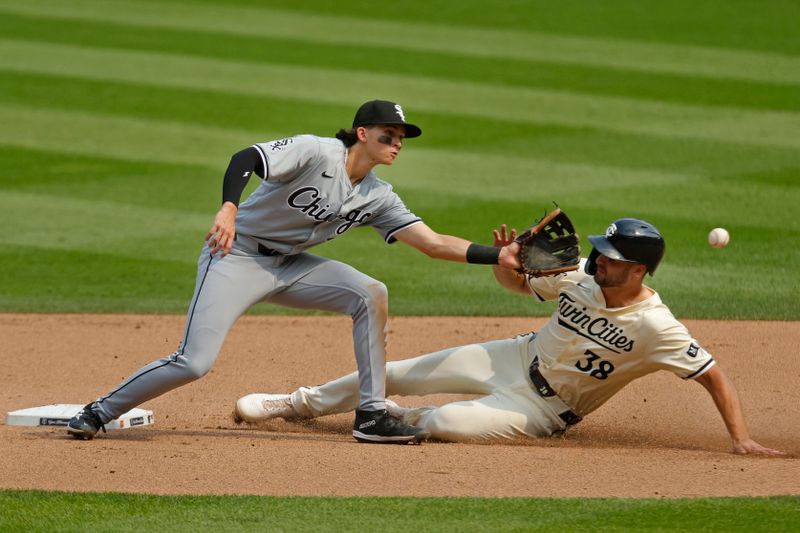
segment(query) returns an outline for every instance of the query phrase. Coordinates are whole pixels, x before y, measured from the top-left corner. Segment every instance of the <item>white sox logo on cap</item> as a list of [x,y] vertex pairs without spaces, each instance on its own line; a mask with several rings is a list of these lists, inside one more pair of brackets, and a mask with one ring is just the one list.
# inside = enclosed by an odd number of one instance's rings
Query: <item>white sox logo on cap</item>
[[407,122],[404,111],[401,105],[394,102],[383,100],[373,100],[363,104],[357,111],[353,121],[352,127],[355,128],[364,126],[385,125],[400,125],[404,126],[405,132],[405,138],[412,138],[421,136],[421,129],[417,126]]

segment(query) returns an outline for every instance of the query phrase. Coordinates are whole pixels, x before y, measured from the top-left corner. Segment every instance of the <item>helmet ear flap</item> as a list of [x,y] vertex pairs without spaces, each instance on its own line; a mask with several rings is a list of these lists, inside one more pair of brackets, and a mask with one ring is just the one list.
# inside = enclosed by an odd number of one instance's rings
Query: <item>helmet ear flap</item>
[[588,274],[593,276],[596,272],[596,261],[600,254],[596,248],[593,248],[585,264],[584,271]]

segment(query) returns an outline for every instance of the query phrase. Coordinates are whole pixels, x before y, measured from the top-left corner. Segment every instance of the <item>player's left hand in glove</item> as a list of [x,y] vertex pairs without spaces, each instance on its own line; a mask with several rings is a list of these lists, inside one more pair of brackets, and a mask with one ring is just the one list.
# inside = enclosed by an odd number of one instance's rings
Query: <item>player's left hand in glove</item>
[[548,214],[532,227],[517,237],[516,241],[521,245],[519,256],[521,266],[518,271],[527,275],[535,277],[549,276],[578,269],[580,258],[580,249],[578,236],[571,221],[566,214],[557,208]]

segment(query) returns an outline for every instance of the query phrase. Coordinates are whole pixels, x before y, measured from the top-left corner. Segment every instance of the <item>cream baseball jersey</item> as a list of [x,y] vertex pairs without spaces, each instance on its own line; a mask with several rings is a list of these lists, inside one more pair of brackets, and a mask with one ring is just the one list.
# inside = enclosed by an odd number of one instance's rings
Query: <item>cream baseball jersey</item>
[[692,338],[686,327],[676,319],[655,291],[644,301],[622,308],[607,308],[602,291],[592,277],[583,271],[584,259],[579,270],[545,278],[530,278],[528,282],[535,295],[544,300],[557,300],[558,305],[550,320],[537,334],[530,347],[540,363],[540,371],[561,399],[579,415],[584,416],[598,408],[622,388],[635,379],[658,370],[667,370],[684,379],[696,378],[714,366],[714,358]]
[[255,145],[263,159],[266,178],[240,207],[236,219],[237,232],[252,237],[265,246],[285,255],[292,255],[334,238],[359,225],[373,226],[389,244],[394,241],[393,234],[421,221],[404,204],[388,183],[378,178],[372,171],[356,185],[352,186],[346,171],[347,150],[341,140],[310,135],[300,135],[293,137]]

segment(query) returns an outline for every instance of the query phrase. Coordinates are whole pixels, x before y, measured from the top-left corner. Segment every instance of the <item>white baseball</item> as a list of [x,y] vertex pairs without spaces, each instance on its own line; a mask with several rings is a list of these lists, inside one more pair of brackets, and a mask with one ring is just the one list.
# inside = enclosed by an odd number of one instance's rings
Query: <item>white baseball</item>
[[728,245],[730,238],[729,232],[723,228],[714,228],[709,232],[708,237],[708,243],[713,247],[719,249],[723,248]]

